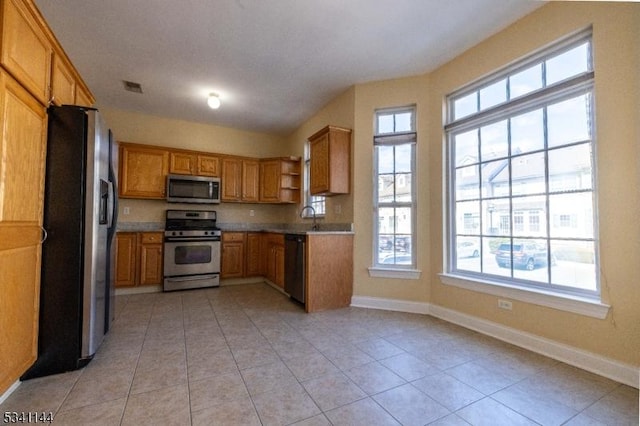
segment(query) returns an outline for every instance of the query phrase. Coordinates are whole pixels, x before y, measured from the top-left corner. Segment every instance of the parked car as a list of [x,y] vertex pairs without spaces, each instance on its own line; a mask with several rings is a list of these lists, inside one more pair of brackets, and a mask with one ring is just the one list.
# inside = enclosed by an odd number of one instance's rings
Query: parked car
[[456,247],[456,254],[458,258],[471,257],[478,257],[480,254],[480,250],[479,246],[476,242],[470,241],[458,241]]
[[[503,243],[499,245],[495,256],[497,264],[501,267],[510,267],[512,259],[514,268],[533,270],[537,267],[547,266],[549,258],[546,245],[539,245],[531,241],[525,241],[523,242],[515,242],[513,245],[513,257],[512,254],[512,245],[509,243]],[[555,259],[552,255],[550,264],[555,265]]]
[[398,236],[396,237],[395,246],[396,250],[400,250],[402,251],[409,252],[411,249],[411,237],[402,236]]
[[395,256],[391,255],[386,257],[381,261],[381,264],[405,264],[403,265],[411,264],[411,255],[397,255]]
[[393,247],[393,239],[392,237],[384,236],[380,236],[379,239],[379,249],[382,250],[391,250]]

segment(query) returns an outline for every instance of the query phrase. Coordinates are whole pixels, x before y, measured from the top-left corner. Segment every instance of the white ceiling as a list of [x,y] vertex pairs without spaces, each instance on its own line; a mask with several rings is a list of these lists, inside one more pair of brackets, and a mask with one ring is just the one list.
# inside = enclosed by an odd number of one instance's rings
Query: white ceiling
[[[254,131],[287,135],[328,102],[353,84],[427,73],[543,4],[532,0],[169,0],[34,0],[97,100],[98,106],[127,110]],[[213,111],[206,106],[208,92],[219,92],[222,102],[221,109]],[[141,83],[143,95],[124,91],[123,80]]]

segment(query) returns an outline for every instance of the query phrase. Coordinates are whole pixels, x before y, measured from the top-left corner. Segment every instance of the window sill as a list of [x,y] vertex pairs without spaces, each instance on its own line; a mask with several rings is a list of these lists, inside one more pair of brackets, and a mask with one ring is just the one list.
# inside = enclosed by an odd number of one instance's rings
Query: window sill
[[370,277],[383,278],[391,278],[400,279],[415,280],[419,279],[421,274],[421,270],[413,269],[384,268],[382,267],[369,267],[368,269]]
[[609,313],[610,306],[597,300],[568,295],[561,295],[554,293],[533,289],[525,289],[507,284],[494,282],[490,281],[476,280],[453,274],[447,274],[441,273],[440,280],[443,284],[511,299],[547,307],[600,319],[605,319]]

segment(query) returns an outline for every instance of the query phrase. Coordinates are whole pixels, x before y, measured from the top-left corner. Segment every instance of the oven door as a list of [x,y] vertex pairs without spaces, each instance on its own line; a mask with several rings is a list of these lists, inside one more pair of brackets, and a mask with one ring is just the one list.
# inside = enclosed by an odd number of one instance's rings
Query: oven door
[[169,241],[165,241],[164,248],[164,277],[170,277],[185,276],[205,274],[214,274],[220,272],[220,240],[208,240]]

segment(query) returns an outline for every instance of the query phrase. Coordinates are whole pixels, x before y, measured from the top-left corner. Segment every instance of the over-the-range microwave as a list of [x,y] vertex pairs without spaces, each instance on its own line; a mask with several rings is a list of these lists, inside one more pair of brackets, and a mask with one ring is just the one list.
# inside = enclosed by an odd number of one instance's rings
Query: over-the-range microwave
[[192,203],[211,204],[220,203],[220,179],[216,177],[195,176],[170,174],[167,178],[167,201],[174,203]]

